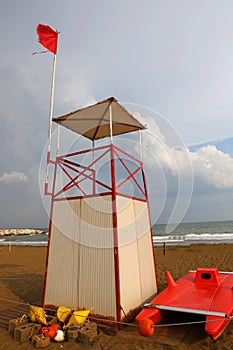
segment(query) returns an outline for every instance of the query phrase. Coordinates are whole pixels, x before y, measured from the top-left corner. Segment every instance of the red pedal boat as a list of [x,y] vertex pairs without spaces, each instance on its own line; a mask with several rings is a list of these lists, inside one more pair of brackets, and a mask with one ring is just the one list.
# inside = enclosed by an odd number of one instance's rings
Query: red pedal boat
[[176,281],[175,282],[170,273],[166,272],[168,287],[160,293],[149,303],[144,305],[143,310],[135,317],[138,324],[140,333],[144,335],[152,335],[151,329],[156,324],[160,323],[162,319],[161,310],[190,313],[195,314],[206,315],[205,332],[211,336],[213,340],[217,340],[230,322],[233,312],[233,272],[219,272],[217,268],[199,268],[195,271],[191,271],[186,275]]

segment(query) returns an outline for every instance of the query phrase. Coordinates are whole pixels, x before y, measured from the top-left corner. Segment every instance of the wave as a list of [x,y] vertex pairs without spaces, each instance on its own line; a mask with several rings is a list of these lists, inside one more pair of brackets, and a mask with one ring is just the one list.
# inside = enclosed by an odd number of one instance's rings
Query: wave
[[156,245],[160,245],[164,243],[173,244],[173,245],[178,244],[185,244],[206,243],[212,243],[210,244],[219,243],[232,243],[233,241],[233,233],[220,233],[222,234],[217,233],[217,234],[204,233],[202,234],[188,234],[184,235],[158,236],[153,236],[153,244]]
[[46,241],[13,241],[3,240],[5,241],[0,240],[0,246],[39,246],[47,246],[48,242]]

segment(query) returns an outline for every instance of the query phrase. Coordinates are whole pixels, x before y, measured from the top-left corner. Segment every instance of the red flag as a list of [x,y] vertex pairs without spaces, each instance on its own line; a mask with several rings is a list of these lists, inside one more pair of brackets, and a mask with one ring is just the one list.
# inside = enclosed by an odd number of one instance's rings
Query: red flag
[[58,32],[53,30],[53,29],[48,26],[43,24],[39,24],[37,27],[38,41],[46,48],[53,53],[56,54],[57,50]]

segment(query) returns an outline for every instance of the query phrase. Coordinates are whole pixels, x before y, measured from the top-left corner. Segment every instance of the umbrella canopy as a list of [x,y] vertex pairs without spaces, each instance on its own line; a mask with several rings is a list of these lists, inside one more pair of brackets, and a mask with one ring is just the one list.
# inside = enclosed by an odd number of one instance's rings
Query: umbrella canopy
[[85,108],[79,109],[68,114],[59,117],[53,118],[53,121],[67,128],[84,136],[91,140],[96,140],[107,137],[111,136],[111,131],[110,125],[112,121],[112,136],[118,135],[131,132],[136,131],[140,129],[145,129],[145,127],[124,108],[114,97],[111,97],[94,105],[89,106]]

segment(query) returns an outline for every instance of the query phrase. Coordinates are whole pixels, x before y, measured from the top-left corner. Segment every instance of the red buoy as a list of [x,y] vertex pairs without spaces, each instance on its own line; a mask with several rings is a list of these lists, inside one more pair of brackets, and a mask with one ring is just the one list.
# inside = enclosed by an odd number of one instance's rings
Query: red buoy
[[141,335],[144,336],[148,337],[153,335],[154,333],[154,324],[152,320],[150,319],[143,319],[138,322],[138,330]]
[[60,325],[58,324],[53,324],[49,327],[54,329],[57,330],[55,331],[60,330]]

